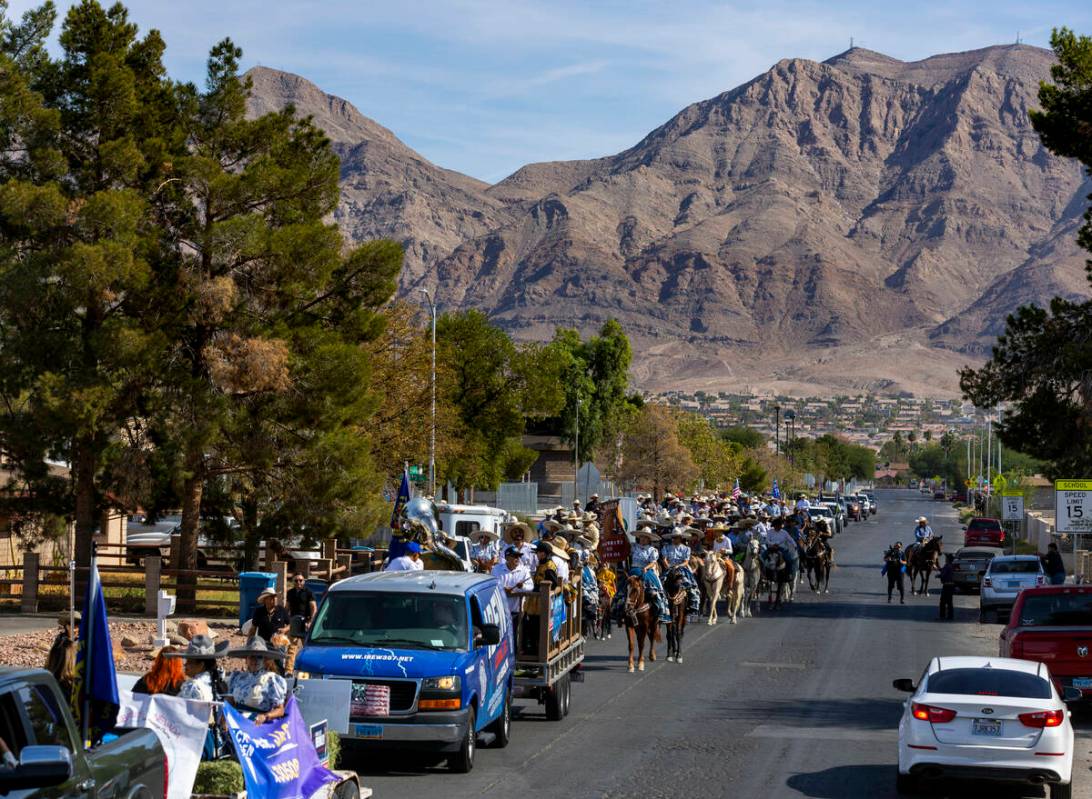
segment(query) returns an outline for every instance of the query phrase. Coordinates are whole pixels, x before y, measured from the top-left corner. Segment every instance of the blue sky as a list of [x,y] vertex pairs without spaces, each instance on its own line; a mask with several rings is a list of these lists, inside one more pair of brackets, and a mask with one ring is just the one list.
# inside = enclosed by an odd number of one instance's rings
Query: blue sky
[[[785,0],[751,3],[704,0],[445,0],[323,0],[131,0],[131,17],[142,28],[159,27],[168,43],[167,62],[173,76],[200,82],[209,46],[229,35],[244,49],[245,66],[260,64],[299,73],[329,92],[344,97],[434,163],[494,182],[527,162],[602,156],[627,148],[686,105],[737,86],[786,56],[822,60],[848,48],[851,35],[857,44],[905,60],[1014,41],[1019,31],[1025,43],[1047,47],[1051,26],[1065,25],[1092,35],[1092,2],[1085,0],[869,2],[798,2]],[[15,15],[35,3],[11,0]]]

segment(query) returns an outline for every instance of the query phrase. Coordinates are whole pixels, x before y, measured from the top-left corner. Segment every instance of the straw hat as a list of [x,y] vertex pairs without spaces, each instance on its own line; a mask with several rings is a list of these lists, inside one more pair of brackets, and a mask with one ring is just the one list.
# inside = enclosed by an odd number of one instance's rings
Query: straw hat
[[269,659],[280,660],[285,657],[285,653],[279,649],[268,644],[265,640],[258,636],[254,636],[248,640],[244,646],[240,649],[227,650],[227,656],[240,658],[257,657],[264,659]]
[[531,528],[525,523],[521,522],[517,522],[509,525],[505,528],[503,535],[505,542],[512,544],[513,542],[512,533],[517,529],[522,531],[524,535],[524,543],[529,542],[533,535]]
[[218,645],[214,644],[211,638],[205,635],[195,635],[184,650],[163,654],[168,658],[180,658],[198,660],[214,660],[224,657],[226,651],[230,642],[225,641]]
[[547,530],[554,531],[560,530],[562,526],[560,522],[552,518],[547,518],[542,523],[543,528]]
[[649,538],[651,542],[657,542],[662,540],[660,536],[647,528],[640,528],[635,532],[635,536],[638,540],[643,537]]
[[493,531],[486,529],[481,529],[473,532],[471,535],[475,540],[479,540],[483,536],[488,537],[490,541],[495,541],[499,539],[498,534]]

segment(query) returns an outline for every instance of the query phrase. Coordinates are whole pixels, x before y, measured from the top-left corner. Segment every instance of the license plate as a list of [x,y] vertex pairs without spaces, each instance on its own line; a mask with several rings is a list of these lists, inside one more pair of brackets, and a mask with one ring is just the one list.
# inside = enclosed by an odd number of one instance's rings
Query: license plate
[[1008,581],[1007,585],[1010,588],[1021,588],[1022,584],[1020,581]]
[[1074,678],[1072,681],[1072,687],[1083,689],[1092,688],[1092,678]]
[[383,726],[371,724],[355,724],[355,737],[367,739],[382,739],[383,735]]
[[996,720],[974,719],[972,727],[972,733],[977,735],[1000,737],[1002,733],[1002,722]]

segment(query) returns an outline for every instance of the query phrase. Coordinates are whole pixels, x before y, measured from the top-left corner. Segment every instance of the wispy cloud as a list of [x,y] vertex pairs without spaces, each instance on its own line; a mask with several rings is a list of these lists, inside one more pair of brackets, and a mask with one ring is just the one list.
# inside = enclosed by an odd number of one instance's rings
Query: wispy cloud
[[[348,0],[190,0],[184,3],[130,0],[131,17],[143,28],[160,28],[168,43],[168,64],[173,74],[200,82],[208,47],[228,34],[244,49],[247,66],[257,63],[298,72],[330,92],[344,96],[436,163],[494,181],[529,161],[600,156],[632,144],[689,103],[729,90],[789,56],[822,60],[847,48],[851,36],[864,46],[904,60],[1013,41],[1019,31],[1028,44],[1045,45],[1052,27],[1063,24],[1085,32],[1092,31],[1092,5],[1085,0],[993,0],[921,0],[915,3],[876,3],[871,0],[768,0],[761,4],[739,0],[407,0],[395,3]],[[15,14],[34,4],[33,0],[11,0]]]

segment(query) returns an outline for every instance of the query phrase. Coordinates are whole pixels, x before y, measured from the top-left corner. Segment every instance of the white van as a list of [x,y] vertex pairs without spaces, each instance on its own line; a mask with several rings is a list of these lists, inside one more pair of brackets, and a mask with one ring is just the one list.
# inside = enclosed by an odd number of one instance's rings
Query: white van
[[505,525],[517,521],[513,515],[502,509],[483,505],[465,505],[441,503],[437,507],[440,526],[445,533],[460,538],[473,538],[478,531],[485,530],[495,533],[500,538]]

